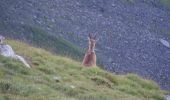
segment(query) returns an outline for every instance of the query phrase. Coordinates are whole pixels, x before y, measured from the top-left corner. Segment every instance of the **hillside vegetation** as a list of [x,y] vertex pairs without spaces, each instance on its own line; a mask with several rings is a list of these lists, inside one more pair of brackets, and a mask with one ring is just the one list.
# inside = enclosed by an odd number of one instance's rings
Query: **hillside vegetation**
[[125,75],[115,75],[107,72],[97,67],[87,68],[83,67],[80,63],[66,57],[61,57],[46,51],[39,48],[35,48],[23,43],[17,41],[9,40],[5,42],[10,44],[14,49],[17,53],[25,57],[32,67],[33,68],[29,69],[24,66],[18,61],[0,56],[0,100],[164,100],[163,91],[160,90],[157,84],[152,81],[143,79],[136,75],[131,74]]
[[[166,47],[158,40],[163,39],[170,43],[170,0],[41,0],[41,2],[38,0],[0,0],[0,14],[0,34],[4,36],[20,40],[30,44],[44,49],[51,52],[51,51],[62,55],[66,55],[72,58],[77,58],[74,60],[82,60],[83,50],[79,49],[82,48],[87,49],[87,39],[88,33],[92,33],[97,34],[97,40],[100,40],[96,44],[96,52],[101,64],[104,69],[111,72],[122,73],[135,73],[144,77],[147,76],[147,78],[151,79],[157,82],[162,89],[170,90],[170,66],[170,55],[169,48]],[[80,48],[75,47],[76,44]]]
[[162,4],[164,4],[166,6],[170,6],[170,0],[160,0]]
[[[51,35],[47,32],[42,29],[42,28],[31,25],[15,25],[13,26],[7,25],[4,23],[0,22],[0,30],[4,29],[7,30],[8,30],[8,32],[4,32],[0,33],[1,34],[4,36],[16,39],[20,39],[18,40],[23,41],[35,46],[43,48],[49,51],[54,52],[61,55],[66,55],[77,60],[78,59],[83,56],[83,50],[80,48],[69,42],[63,38],[58,36],[59,37]],[[16,28],[13,28],[14,27]]]

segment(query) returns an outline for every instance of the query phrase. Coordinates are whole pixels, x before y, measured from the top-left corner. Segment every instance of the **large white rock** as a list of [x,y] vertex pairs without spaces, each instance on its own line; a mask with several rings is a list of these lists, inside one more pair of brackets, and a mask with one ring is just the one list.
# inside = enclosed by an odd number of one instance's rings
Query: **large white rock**
[[165,46],[169,48],[170,48],[170,43],[167,41],[163,39],[159,39],[160,42]]
[[170,100],[170,95],[168,95],[166,100]]
[[3,40],[6,38],[1,35],[0,36],[0,44],[3,44]]
[[1,35],[0,34],[0,39],[3,40],[5,39],[5,37]]
[[10,45],[1,44],[0,47],[0,55],[7,57],[13,58],[18,60],[22,62],[26,67],[30,68],[30,66],[23,57],[20,56],[15,54],[15,53]]
[[13,57],[15,54],[12,48],[10,47],[12,46],[1,44],[0,47],[0,54],[6,57]]

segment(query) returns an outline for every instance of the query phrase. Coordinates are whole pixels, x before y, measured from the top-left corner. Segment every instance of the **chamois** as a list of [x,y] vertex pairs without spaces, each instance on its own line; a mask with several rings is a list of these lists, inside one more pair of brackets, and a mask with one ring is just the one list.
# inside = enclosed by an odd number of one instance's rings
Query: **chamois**
[[97,36],[91,36],[91,34],[89,34],[88,41],[89,39],[89,44],[87,52],[85,54],[82,64],[84,66],[91,67],[92,66],[96,66],[96,56],[94,48],[95,50],[96,39],[95,41],[96,37]]

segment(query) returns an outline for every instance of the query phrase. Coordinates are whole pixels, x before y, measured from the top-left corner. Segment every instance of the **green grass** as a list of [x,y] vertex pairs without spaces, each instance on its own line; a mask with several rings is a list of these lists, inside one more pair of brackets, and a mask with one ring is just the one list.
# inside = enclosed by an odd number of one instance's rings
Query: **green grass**
[[137,1],[135,0],[119,0],[123,3],[128,4],[133,4]]
[[164,100],[164,91],[160,90],[157,84],[150,80],[147,80],[133,74],[121,75],[115,75],[105,71],[97,67],[87,68],[83,67],[80,62],[77,62],[67,57],[61,57],[46,51],[39,48],[35,48],[23,43],[17,41],[9,40],[5,42],[10,44],[16,52],[18,54],[24,56],[29,63],[32,67],[31,69],[27,68],[21,63],[13,59],[7,58],[0,56],[0,100]]
[[[153,3],[156,2],[154,3],[159,5],[160,4],[165,7],[170,7],[170,0],[158,0],[158,3],[157,1],[153,1]],[[137,0],[122,0],[123,2],[128,3],[134,4]],[[147,2],[147,0],[144,0],[144,2]]]
[[160,0],[161,3],[166,6],[170,6],[170,0]]

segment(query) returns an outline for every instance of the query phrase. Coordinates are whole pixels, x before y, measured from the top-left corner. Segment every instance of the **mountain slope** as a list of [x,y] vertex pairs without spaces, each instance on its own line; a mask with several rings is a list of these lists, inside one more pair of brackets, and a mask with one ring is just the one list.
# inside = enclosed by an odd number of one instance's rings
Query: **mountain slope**
[[35,48],[17,41],[9,40],[5,42],[10,44],[16,52],[20,55],[24,56],[29,62],[33,68],[29,69],[24,66],[18,61],[0,56],[0,99],[17,100],[76,100],[147,100],[164,100],[163,91],[160,90],[157,84],[152,81],[146,80],[138,76],[132,74],[124,75],[115,75],[102,70],[96,67],[90,68],[86,68],[81,66],[79,62],[77,62],[65,57],[57,56],[51,53],[46,51],[39,48]]
[[4,28],[4,30],[8,30],[8,32],[6,32],[0,33],[2,35],[8,38],[18,39],[18,40],[26,42],[32,45],[37,46],[43,48],[52,52],[54,52],[60,55],[66,55],[75,59],[78,59],[82,57],[83,55],[83,50],[71,43],[64,39],[65,38],[54,36],[49,34],[41,28],[39,27],[28,25],[6,25],[5,23],[1,23],[0,28],[1,32]]
[[[11,34],[22,40],[33,42],[25,36],[32,35],[29,27],[38,28],[44,30],[46,34],[57,37],[62,37],[66,39],[83,48],[87,47],[87,37],[88,33],[97,33],[99,40],[97,43],[97,55],[101,55],[100,59],[101,58],[105,69],[113,72],[122,73],[130,73],[128,72],[136,73],[143,76],[148,77],[158,82],[161,87],[165,89],[170,89],[170,55],[169,48],[168,48],[161,44],[159,40],[163,39],[170,42],[170,20],[169,0],[0,0],[0,33],[7,36]],[[48,41],[53,43],[47,47],[49,49],[55,46],[55,42],[54,44],[53,41]],[[43,36],[38,44],[42,43],[42,47],[47,44],[44,44]],[[69,48],[64,50],[70,50]]]

